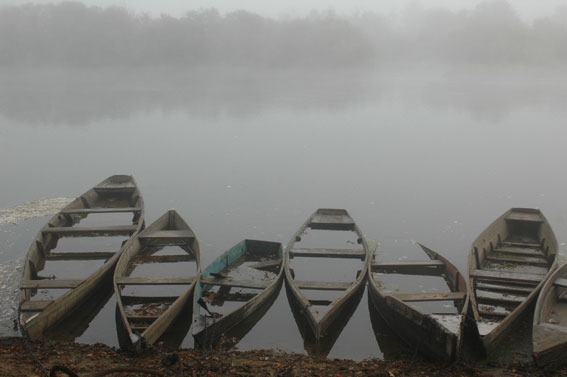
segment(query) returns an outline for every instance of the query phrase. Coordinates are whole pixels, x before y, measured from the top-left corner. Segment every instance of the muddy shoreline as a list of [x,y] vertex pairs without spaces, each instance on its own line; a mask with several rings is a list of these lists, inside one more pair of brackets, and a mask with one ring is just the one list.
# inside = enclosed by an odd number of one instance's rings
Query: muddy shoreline
[[[13,337],[0,338],[0,376],[44,376],[37,362],[43,366],[46,373],[55,365],[67,368],[78,376],[213,376],[383,376],[387,377],[404,376],[567,376],[567,368],[551,370],[541,370],[530,365],[521,363],[501,366],[487,364],[475,364],[457,363],[446,365],[414,359],[392,361],[376,360],[366,360],[358,362],[344,359],[322,359],[294,353],[286,353],[273,350],[233,351],[207,353],[191,349],[168,352],[157,347],[141,356],[131,355],[102,344],[89,345],[66,342],[48,342],[36,343],[27,348],[21,338]],[[58,371],[57,376],[70,375]]]

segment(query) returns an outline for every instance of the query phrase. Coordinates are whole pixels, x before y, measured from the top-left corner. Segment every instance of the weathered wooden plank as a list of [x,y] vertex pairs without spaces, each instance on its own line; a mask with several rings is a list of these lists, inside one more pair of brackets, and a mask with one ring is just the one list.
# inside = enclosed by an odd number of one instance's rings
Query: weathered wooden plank
[[289,251],[290,258],[297,257],[314,257],[337,258],[343,258],[364,259],[366,256],[366,252],[363,250],[341,249],[317,248],[294,248]]
[[309,227],[313,229],[330,230],[354,230],[355,223],[349,215],[344,211],[322,211],[315,214],[311,219],[309,223]]
[[553,283],[554,285],[567,288],[567,279],[563,278],[557,278]]
[[214,303],[221,303],[226,301],[233,302],[246,302],[252,299],[257,296],[257,293],[230,292],[222,292],[224,293],[215,295],[212,301]]
[[296,286],[300,289],[313,290],[320,290],[339,291],[348,289],[352,284],[351,282],[334,282],[312,281],[298,281],[294,281]]
[[491,297],[493,296],[481,296],[477,295],[476,298],[478,303],[483,304],[488,304],[496,306],[502,305],[505,306],[507,305],[518,306],[526,299],[524,298],[509,296]]
[[84,281],[80,280],[50,279],[42,279],[40,280],[22,280],[20,284],[20,289],[71,289],[76,287]]
[[273,281],[267,281],[245,280],[233,280],[217,278],[207,277],[209,276],[201,276],[201,282],[202,284],[218,286],[225,287],[233,287],[255,289],[264,289],[268,287]]
[[142,209],[138,207],[107,207],[109,208],[101,207],[95,208],[84,208],[70,209],[62,210],[61,213],[66,214],[89,214],[112,213],[122,213],[135,212],[133,213],[141,212]]
[[190,241],[195,238],[194,233],[188,229],[183,230],[164,230],[141,234],[138,237],[141,242],[145,242],[151,244],[167,244],[169,245],[186,243]]
[[129,181],[116,182],[112,181],[104,182],[93,187],[96,192],[101,194],[116,193],[131,193],[136,190],[136,186],[133,181],[129,180]]
[[153,321],[157,319],[159,317],[156,315],[127,315],[127,319],[130,321]]
[[471,277],[484,280],[497,281],[501,281],[509,283],[531,284],[536,285],[540,283],[544,279],[545,275],[540,275],[520,273],[507,272],[487,270],[475,270],[471,275]]
[[61,236],[87,236],[110,235],[129,235],[137,230],[137,225],[124,225],[120,226],[114,226],[92,227],[57,227],[47,228],[42,230],[43,233],[54,234]]
[[476,285],[476,289],[484,291],[500,293],[508,293],[520,295],[529,295],[533,291],[533,287],[509,286],[498,284],[492,284],[477,282]]
[[504,240],[503,245],[508,246],[515,246],[531,248],[540,248],[541,246],[539,243],[535,242],[521,242],[509,241],[505,241]]
[[484,310],[479,310],[479,313],[481,317],[489,317],[502,319],[509,315],[511,313],[509,312],[492,311]]
[[39,300],[35,301],[25,301],[20,304],[20,311],[25,312],[40,312],[44,310],[49,304],[53,302],[52,300]]
[[121,277],[116,279],[116,284],[121,285],[186,285],[190,284],[194,281],[195,277],[177,278],[154,278],[132,277]]
[[311,299],[313,300],[308,300],[311,305],[318,306],[327,306],[331,305],[332,301],[330,300],[321,300]]
[[122,302],[125,305],[134,305],[150,303],[170,303],[175,301],[179,296],[121,296]]
[[466,296],[466,292],[445,292],[443,293],[426,293],[404,294],[388,294],[402,301],[407,302],[432,301],[457,301],[464,300]]
[[542,251],[535,248],[529,248],[513,246],[502,246],[495,249],[494,248],[494,252],[501,254],[515,255],[518,256],[534,258],[542,259],[546,260],[546,256]]
[[507,254],[497,253],[489,253],[486,258],[488,260],[493,262],[502,263],[506,263],[521,264],[539,266],[545,267],[549,267],[550,265],[546,258],[538,257],[534,257],[526,256],[518,257],[508,256]]
[[506,218],[506,220],[519,221],[532,222],[536,222],[540,223],[544,221],[538,213],[511,212]]
[[106,260],[110,258],[115,255],[115,252],[52,252],[46,255],[46,260],[53,260],[51,261],[58,260]]
[[279,271],[281,267],[282,261],[281,259],[274,259],[276,260],[272,260],[260,262],[249,266],[251,268],[260,270],[265,271],[275,271],[275,272]]
[[372,272],[381,273],[392,273],[416,275],[420,275],[431,276],[429,275],[437,276],[444,272],[446,266],[442,261],[436,260],[429,260],[427,261],[418,261],[396,262],[372,263],[371,268]]
[[153,255],[143,256],[139,255],[132,259],[136,262],[151,263],[166,263],[183,262],[194,261],[196,260],[193,255],[185,254],[180,254],[178,255]]

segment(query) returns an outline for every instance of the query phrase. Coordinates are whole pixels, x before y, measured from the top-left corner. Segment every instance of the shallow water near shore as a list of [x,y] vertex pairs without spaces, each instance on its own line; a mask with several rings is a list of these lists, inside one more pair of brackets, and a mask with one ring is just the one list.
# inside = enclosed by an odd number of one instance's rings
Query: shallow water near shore
[[[378,240],[377,260],[389,261],[425,259],[416,240],[446,256],[465,274],[469,246],[478,233],[509,207],[540,207],[554,229],[563,254],[567,237],[567,177],[564,171],[567,86],[553,82],[469,81],[442,76],[427,79],[383,74],[308,75],[304,72],[286,76],[247,73],[227,74],[220,79],[188,73],[182,87],[167,83],[108,82],[107,89],[99,83],[95,90],[73,77],[59,87],[13,83],[0,89],[0,175],[3,181],[0,208],[9,209],[44,198],[69,198],[79,195],[111,174],[133,174],[145,199],[147,225],[171,208],[175,208],[192,227],[201,243],[203,266],[244,238],[264,239],[284,243],[317,207],[346,208],[369,239]],[[48,216],[0,224],[0,335],[15,335],[12,329],[21,265],[31,241]],[[251,331],[238,344],[239,349],[273,348],[285,351],[306,352],[283,288],[277,300]],[[365,295],[329,353],[329,357],[366,358],[384,356],[372,329],[367,299]],[[117,345],[114,312],[115,299],[111,296],[77,342]],[[344,270],[331,264],[327,276],[341,276]],[[193,345],[190,333],[182,343],[186,348]],[[402,281],[397,286],[411,286],[413,281]]]

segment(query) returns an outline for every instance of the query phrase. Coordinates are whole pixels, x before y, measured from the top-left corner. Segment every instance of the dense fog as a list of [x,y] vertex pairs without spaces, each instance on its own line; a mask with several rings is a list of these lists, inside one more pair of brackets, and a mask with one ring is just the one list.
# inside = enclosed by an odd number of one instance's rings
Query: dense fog
[[243,11],[222,14],[215,9],[195,10],[180,18],[167,16],[153,17],[118,7],[101,8],[73,2],[45,5],[3,6],[0,10],[0,64],[4,67],[45,67],[140,66],[179,66],[186,67],[220,65],[266,67],[334,67],[433,62],[460,64],[550,67],[563,67],[567,62],[567,8],[559,9],[552,15],[529,22],[521,20],[511,3],[503,1],[487,1],[470,10],[452,11],[440,8],[409,7],[402,13],[389,15],[366,12],[347,17],[329,12],[313,12],[307,17],[274,19]]

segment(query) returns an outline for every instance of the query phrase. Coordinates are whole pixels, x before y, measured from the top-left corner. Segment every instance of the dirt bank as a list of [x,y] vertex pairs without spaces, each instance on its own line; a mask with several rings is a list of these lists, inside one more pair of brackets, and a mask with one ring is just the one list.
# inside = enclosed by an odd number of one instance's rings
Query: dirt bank
[[[567,368],[551,372],[538,370],[528,366],[514,365],[505,368],[486,365],[470,365],[462,364],[444,365],[412,360],[402,361],[387,361],[371,360],[359,362],[335,359],[319,359],[299,354],[292,354],[266,350],[249,351],[245,352],[235,351],[205,354],[194,350],[183,350],[173,353],[154,350],[142,356],[135,356],[122,353],[115,349],[102,344],[86,345],[71,343],[39,343],[32,346],[33,353],[39,362],[48,370],[55,365],[64,366],[81,377],[92,376],[283,376],[382,376],[386,377],[409,376],[546,376],[554,375],[567,376]],[[0,376],[43,376],[41,371],[20,338],[0,338]],[[69,375],[58,371],[57,376]]]

